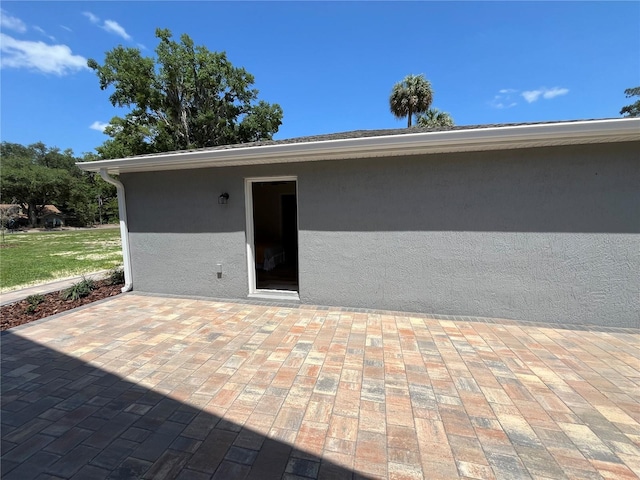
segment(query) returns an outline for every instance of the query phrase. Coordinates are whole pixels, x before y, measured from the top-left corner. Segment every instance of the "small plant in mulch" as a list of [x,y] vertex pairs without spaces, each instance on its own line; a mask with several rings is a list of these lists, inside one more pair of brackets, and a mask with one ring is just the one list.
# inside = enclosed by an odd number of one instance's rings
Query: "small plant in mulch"
[[83,277],[81,281],[78,282],[63,290],[60,295],[63,300],[69,300],[74,301],[88,296],[96,287],[95,282],[91,279]]
[[108,276],[107,274],[106,280],[109,285],[117,285],[124,284],[125,280],[124,270],[120,267],[116,267],[109,271]]
[[[74,286],[74,294],[69,294],[69,299],[63,299],[63,291],[50,293],[42,295],[33,295],[22,301],[0,307],[0,330],[4,330],[50,316],[100,300],[121,294],[121,284],[112,284],[110,278],[102,280],[83,282],[77,282],[83,286]],[[70,297],[77,296],[79,291],[86,291],[88,286],[93,283],[94,288],[90,289],[88,295],[74,300]]]
[[39,305],[44,302],[45,298],[44,295],[38,294],[35,294],[31,295],[26,298],[26,302],[28,303],[26,310],[27,313],[31,314],[35,313],[36,310],[38,306]]

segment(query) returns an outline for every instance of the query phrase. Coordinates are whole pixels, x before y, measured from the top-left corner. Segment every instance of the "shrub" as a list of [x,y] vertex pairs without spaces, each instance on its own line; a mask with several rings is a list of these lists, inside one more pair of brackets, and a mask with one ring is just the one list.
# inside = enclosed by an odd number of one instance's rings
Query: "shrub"
[[82,280],[74,284],[61,292],[62,299],[74,301],[85,297],[89,295],[92,290],[96,287],[94,281],[90,279],[83,277]]
[[119,267],[115,267],[108,273],[107,280],[108,285],[115,285],[124,284],[125,280],[124,270]]
[[45,298],[43,295],[39,294],[34,294],[29,296],[26,299],[29,304],[26,309],[27,314],[28,313],[34,313],[38,305],[42,303],[43,302]]
[[32,305],[36,306],[43,302],[45,298],[44,295],[38,294],[32,294],[34,295],[29,295],[26,299],[29,304]]

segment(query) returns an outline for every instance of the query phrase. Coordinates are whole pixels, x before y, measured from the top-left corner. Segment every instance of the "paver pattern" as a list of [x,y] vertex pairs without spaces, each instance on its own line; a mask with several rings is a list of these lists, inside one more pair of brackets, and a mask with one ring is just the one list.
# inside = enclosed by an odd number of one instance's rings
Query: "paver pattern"
[[370,313],[319,307],[288,308],[128,294],[76,311],[14,329],[2,335],[2,479],[39,478],[173,478],[186,479],[231,478],[419,478],[542,479],[638,478],[640,471],[640,335],[629,330],[589,331],[517,324],[441,320],[418,314]]

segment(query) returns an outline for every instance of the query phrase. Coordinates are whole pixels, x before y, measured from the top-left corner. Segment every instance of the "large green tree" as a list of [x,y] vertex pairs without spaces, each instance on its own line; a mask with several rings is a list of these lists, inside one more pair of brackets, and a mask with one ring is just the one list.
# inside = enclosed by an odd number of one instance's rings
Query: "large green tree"
[[[116,196],[115,187],[105,182],[94,174],[82,171],[74,163],[79,160],[70,149],[62,151],[56,147],[50,148],[39,142],[28,146],[3,141],[0,145],[0,157],[2,161],[0,172],[0,193],[3,203],[11,203],[16,202],[25,207],[30,225],[35,227],[45,205],[52,204],[58,207],[67,217],[68,223],[84,226],[94,223],[100,214],[101,202],[104,206],[104,219],[117,220],[117,210],[113,212],[111,207]],[[90,156],[84,160],[90,160],[94,157]]]
[[449,113],[441,111],[436,108],[431,108],[425,113],[417,116],[417,125],[421,127],[427,127],[431,128],[442,127],[450,127],[455,125],[453,119]]
[[3,199],[14,199],[19,203],[25,206],[30,225],[34,227],[44,205],[58,203],[68,196],[71,177],[65,166],[74,163],[73,157],[69,158],[69,151],[61,152],[57,149],[48,149],[41,143],[34,144],[27,147],[17,144],[3,142],[0,147],[0,156],[2,160],[2,168],[0,172],[0,185]]
[[271,139],[281,124],[283,113],[281,107],[258,99],[258,90],[253,88],[254,77],[243,68],[234,67],[223,52],[213,52],[202,46],[195,46],[193,41],[186,33],[180,37],[180,42],[173,41],[170,30],[156,29],[156,36],[159,40],[155,58],[142,56],[139,49],[119,46],[108,52],[102,65],[93,59],[88,60],[88,66],[97,72],[101,89],[114,88],[109,98],[113,106],[131,109],[124,117],[114,117],[105,131],[112,138],[96,149],[103,158],[109,158]]
[[[635,103],[625,106],[621,109],[620,114],[626,117],[640,117],[640,100],[637,100]],[[630,88],[624,91],[626,98],[640,97],[640,86],[636,87]]]
[[423,74],[418,75],[408,75],[401,81],[394,85],[389,100],[390,110],[393,115],[399,119],[407,117],[408,127],[412,125],[412,119],[414,115],[427,112],[431,105],[433,98],[433,93],[430,82],[425,78]]

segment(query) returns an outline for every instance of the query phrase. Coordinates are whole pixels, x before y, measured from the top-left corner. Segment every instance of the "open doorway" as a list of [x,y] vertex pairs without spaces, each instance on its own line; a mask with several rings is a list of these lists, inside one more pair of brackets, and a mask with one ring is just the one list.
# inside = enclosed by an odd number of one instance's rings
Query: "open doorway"
[[263,294],[272,292],[281,296],[289,294],[297,296],[298,288],[298,235],[297,212],[297,191],[295,178],[289,177],[247,179],[248,209],[248,231],[252,233],[248,240],[250,279],[250,294]]

